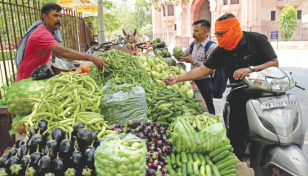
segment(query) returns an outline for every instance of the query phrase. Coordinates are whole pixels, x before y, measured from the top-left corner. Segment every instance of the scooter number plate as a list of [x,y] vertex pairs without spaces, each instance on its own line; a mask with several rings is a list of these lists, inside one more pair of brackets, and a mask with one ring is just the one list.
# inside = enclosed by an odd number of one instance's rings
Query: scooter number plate
[[296,106],[297,105],[297,101],[293,101],[295,100],[291,101],[287,101],[279,102],[269,103],[263,104],[261,105],[261,109],[270,109],[282,107]]

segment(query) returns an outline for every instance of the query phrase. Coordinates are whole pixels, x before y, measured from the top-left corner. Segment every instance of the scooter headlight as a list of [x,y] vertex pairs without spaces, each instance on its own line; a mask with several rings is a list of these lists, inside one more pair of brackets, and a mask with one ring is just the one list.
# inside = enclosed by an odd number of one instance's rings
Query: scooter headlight
[[272,78],[266,77],[266,80],[269,85],[273,91],[279,91],[284,92],[290,89],[290,82],[288,78],[286,77],[280,79],[274,78]]
[[254,86],[264,89],[270,89],[270,88],[267,83],[263,80],[255,79],[248,79]]

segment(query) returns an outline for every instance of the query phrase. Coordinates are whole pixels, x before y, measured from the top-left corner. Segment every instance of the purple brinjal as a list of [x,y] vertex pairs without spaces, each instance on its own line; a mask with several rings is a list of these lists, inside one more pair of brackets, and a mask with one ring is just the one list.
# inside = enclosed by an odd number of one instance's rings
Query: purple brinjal
[[82,153],[75,148],[75,150],[71,155],[69,160],[71,161],[70,164],[71,167],[76,168],[82,167],[83,166],[82,162],[83,164],[82,157]]
[[30,128],[29,133],[29,139],[31,139],[38,131],[38,129],[36,128]]
[[92,131],[89,130],[85,128],[82,129],[81,128],[77,134],[77,137],[78,143],[80,146],[87,147],[87,146],[91,145],[91,143],[93,140]]
[[11,157],[16,155],[18,151],[16,148],[11,148],[8,153],[8,157]]
[[77,171],[73,168],[69,168],[64,172],[64,176],[75,176],[77,173]]
[[42,133],[47,130],[47,125],[48,125],[46,121],[44,120],[40,120],[39,122],[38,120],[37,126],[38,128],[41,132]]
[[95,141],[93,140],[92,144],[86,148],[84,153],[85,165],[92,169],[94,168],[94,159],[95,147],[94,149],[93,145]]
[[32,137],[28,142],[28,146],[33,149],[37,147],[37,145],[41,145],[43,142],[42,136],[40,132],[40,131],[39,129],[38,133],[33,136]]
[[37,165],[39,161],[42,157],[42,155],[39,151],[39,146],[37,146],[37,151],[31,154],[30,157],[30,165],[35,168],[37,168]]
[[38,163],[38,167],[40,172],[47,172],[49,170],[51,162],[51,157],[50,159],[49,154],[50,148],[46,156],[44,156],[40,159]]
[[9,158],[3,157],[1,158],[0,159],[0,167],[5,167],[7,163],[8,159]]
[[28,152],[28,148],[27,143],[25,144],[19,147],[21,148],[18,149],[17,156],[19,159],[23,158],[23,156],[27,155]]
[[20,159],[17,157],[17,153],[15,156],[11,156],[6,163],[6,168],[10,168],[11,166],[15,164],[19,164],[20,163]]
[[59,147],[59,149],[61,157],[65,159],[65,158],[69,158],[69,156],[73,150],[73,144],[69,138],[68,140],[68,134],[67,132],[66,139],[63,139],[60,144]]
[[62,172],[63,174],[64,165],[64,161],[63,159],[59,157],[59,153],[57,153],[57,157],[56,159],[52,161],[51,166],[52,170],[56,173],[60,173]]
[[22,167],[25,169],[27,168],[28,164],[30,164],[30,154],[29,156],[30,151],[29,149],[27,155],[23,156],[23,157],[20,162]]
[[76,150],[81,151],[81,147],[78,143],[77,138],[76,136],[73,136],[75,140],[74,141],[74,148],[76,148]]
[[15,164],[10,167],[11,175],[12,176],[22,176],[25,174],[22,172],[23,170],[21,166],[21,164]]
[[51,132],[51,135],[52,139],[58,141],[58,142],[62,140],[63,139],[62,135],[63,137],[63,131],[62,133],[61,129],[57,128],[53,128]]
[[50,139],[46,144],[44,152],[44,156],[45,155],[49,152],[49,155],[51,159],[55,159],[57,155],[58,149],[57,145],[58,145],[57,141],[52,139],[52,137],[50,137]]
[[80,123],[76,123],[75,125],[74,123],[73,131],[72,135],[75,136],[77,136],[77,134],[79,131],[80,130],[84,128],[86,126],[84,124]]
[[20,140],[19,145],[20,146],[25,145],[28,141],[29,140],[28,136],[25,138]]

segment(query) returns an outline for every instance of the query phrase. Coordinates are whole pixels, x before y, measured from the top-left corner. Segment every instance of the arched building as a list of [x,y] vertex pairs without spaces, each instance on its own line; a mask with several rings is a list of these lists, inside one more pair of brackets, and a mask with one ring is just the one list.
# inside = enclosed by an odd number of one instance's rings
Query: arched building
[[[211,36],[212,40],[215,40],[214,31],[214,24],[217,18],[226,13],[233,13],[239,20],[241,24],[242,30],[259,32],[265,34],[270,39],[272,31],[279,31],[279,16],[283,7],[288,4],[293,5],[296,9],[297,12],[298,26],[291,40],[302,40],[303,36],[302,21],[301,19],[303,14],[308,14],[308,0],[189,0],[189,3],[184,0],[179,0],[180,3],[176,5],[169,1],[164,7],[162,4],[162,0],[158,2],[161,8],[161,13],[153,8],[152,7],[153,29],[154,38],[160,37],[168,43],[174,45],[186,47],[192,42],[192,23],[200,19],[206,19],[210,21],[212,25],[211,32]],[[308,34],[306,37],[308,41]]]

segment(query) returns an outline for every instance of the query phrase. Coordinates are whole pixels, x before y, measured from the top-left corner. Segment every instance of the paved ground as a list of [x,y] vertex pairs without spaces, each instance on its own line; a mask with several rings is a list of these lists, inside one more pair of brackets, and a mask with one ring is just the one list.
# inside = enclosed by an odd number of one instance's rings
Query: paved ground
[[[278,58],[280,67],[285,70],[291,72],[298,85],[307,89],[304,91],[300,89],[296,88],[294,88],[288,92],[288,93],[296,95],[299,101],[301,106],[302,114],[304,118],[306,126],[305,139],[303,151],[307,159],[308,157],[308,103],[308,50],[278,50],[276,51]],[[221,117],[222,117],[223,107],[225,103],[226,95],[226,91],[222,99],[214,99],[214,103],[216,112]],[[196,97],[200,97],[201,95],[197,89],[195,89],[196,95]],[[188,68],[191,68],[188,66],[187,64]],[[204,102],[203,105],[204,107]]]

